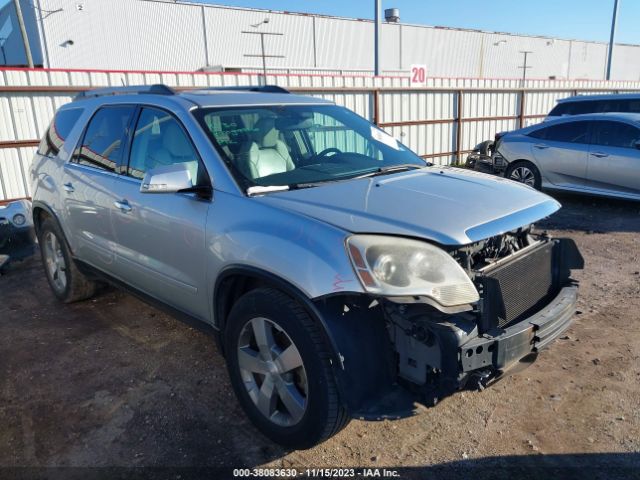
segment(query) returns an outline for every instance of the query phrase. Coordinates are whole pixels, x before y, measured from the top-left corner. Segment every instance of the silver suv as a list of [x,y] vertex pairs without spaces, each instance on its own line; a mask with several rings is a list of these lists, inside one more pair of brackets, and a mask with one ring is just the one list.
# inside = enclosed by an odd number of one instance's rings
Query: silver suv
[[552,214],[561,206],[548,196],[518,183],[457,169],[431,166],[383,131],[347,109],[316,98],[292,95],[276,87],[201,90],[177,93],[162,85],[89,91],[58,111],[33,160],[33,216],[47,276],[54,294],[65,303],[93,296],[97,281],[107,279],[187,319],[196,319],[216,333],[227,361],[230,378],[239,401],[255,425],[275,442],[294,448],[308,448],[340,431],[352,417],[368,419],[396,418],[413,414],[416,400],[429,405],[461,388],[483,388],[513,367],[531,359],[570,325],[578,291],[569,270],[583,266],[575,244],[532,231],[532,223]]

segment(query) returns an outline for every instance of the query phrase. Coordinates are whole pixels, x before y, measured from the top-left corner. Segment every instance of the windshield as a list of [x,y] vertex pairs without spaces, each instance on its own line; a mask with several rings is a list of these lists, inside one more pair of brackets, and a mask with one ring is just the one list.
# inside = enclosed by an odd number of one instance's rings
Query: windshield
[[292,188],[311,186],[318,183],[422,167],[428,164],[392,137],[346,108],[333,105],[286,105],[274,106],[220,108],[202,108],[193,112],[243,188],[280,186]]

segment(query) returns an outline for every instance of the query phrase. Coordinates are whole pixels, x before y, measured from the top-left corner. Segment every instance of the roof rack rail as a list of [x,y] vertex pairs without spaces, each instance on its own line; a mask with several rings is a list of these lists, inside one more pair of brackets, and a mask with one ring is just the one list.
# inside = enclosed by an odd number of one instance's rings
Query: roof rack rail
[[196,91],[246,91],[264,93],[290,93],[290,91],[282,87],[275,85],[240,85],[238,86],[222,86],[199,88],[195,88]]
[[73,99],[78,100],[103,96],[115,95],[138,94],[174,95],[175,91],[169,87],[163,84],[155,84],[151,85],[141,85],[117,87],[109,87],[89,90],[81,92]]

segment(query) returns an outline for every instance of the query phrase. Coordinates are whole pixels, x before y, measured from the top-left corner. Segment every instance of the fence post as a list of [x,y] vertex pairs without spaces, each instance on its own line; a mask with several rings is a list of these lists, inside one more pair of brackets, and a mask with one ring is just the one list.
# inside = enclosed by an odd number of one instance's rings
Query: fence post
[[373,90],[373,123],[377,126],[379,126],[381,122],[380,115],[380,108],[379,104],[380,100],[380,89],[377,88]]
[[519,128],[523,128],[525,125],[524,126],[525,116],[525,104],[526,92],[523,88],[520,92],[520,99],[519,120]]
[[462,139],[462,125],[463,107],[462,103],[463,99],[463,90],[457,90],[457,104],[456,127],[456,148],[455,152],[456,158],[456,163],[461,164]]

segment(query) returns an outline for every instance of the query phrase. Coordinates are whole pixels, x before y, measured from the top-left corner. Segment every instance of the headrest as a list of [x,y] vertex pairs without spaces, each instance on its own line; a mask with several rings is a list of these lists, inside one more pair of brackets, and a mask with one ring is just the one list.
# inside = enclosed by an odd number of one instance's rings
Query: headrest
[[181,129],[176,123],[170,122],[164,127],[163,138],[163,147],[169,151],[172,156],[177,157],[193,157],[193,150],[183,131]]
[[275,119],[272,117],[263,117],[255,123],[254,141],[262,148],[271,148],[276,146],[278,139],[278,132],[275,128]]

